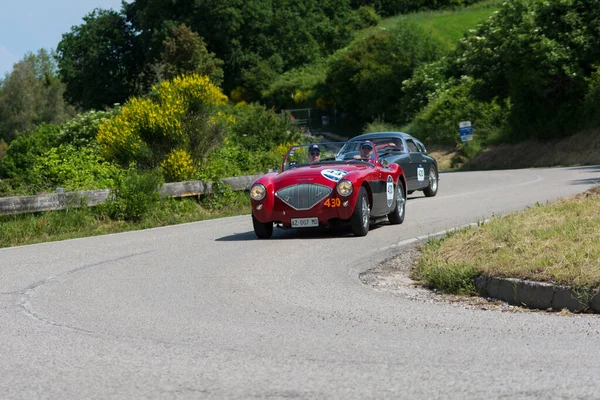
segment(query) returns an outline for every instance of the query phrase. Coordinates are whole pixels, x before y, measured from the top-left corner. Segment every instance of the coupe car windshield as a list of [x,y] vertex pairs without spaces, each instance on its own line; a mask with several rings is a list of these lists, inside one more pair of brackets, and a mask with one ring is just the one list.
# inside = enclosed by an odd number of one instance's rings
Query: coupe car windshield
[[368,142],[368,146],[363,142],[329,142],[327,143],[320,143],[297,145],[290,148],[284,160],[283,166],[284,170],[301,166],[305,166],[334,163],[355,162],[370,162],[373,164],[376,158],[375,152],[372,150],[374,146],[373,142]]

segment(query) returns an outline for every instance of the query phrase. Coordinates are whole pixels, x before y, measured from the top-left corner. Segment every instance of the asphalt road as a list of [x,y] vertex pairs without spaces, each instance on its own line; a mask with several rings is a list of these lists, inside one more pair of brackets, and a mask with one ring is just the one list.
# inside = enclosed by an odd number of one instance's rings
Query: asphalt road
[[276,240],[256,241],[249,216],[229,218],[149,230],[0,250],[0,398],[102,399],[113,398],[324,398],[362,399],[406,398],[600,398],[600,318],[595,316],[565,316],[547,313],[506,313],[418,301],[378,291],[361,283],[357,275],[399,251],[406,240],[519,209],[535,203],[582,192],[600,179],[600,167],[459,173],[442,174],[438,197],[428,199],[417,193],[408,200],[406,222],[399,226],[383,225],[372,229],[366,238],[357,238],[330,231],[275,231]]

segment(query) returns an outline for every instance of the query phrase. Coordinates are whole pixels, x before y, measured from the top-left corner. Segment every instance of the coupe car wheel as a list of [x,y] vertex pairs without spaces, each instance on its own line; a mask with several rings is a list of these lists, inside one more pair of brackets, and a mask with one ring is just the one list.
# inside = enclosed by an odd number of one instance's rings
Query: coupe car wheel
[[388,219],[391,224],[400,224],[404,221],[405,215],[406,196],[403,183],[399,178],[397,187],[396,206],[394,210],[388,215]]
[[351,223],[352,231],[355,236],[363,236],[367,235],[369,229],[370,217],[370,211],[368,197],[365,187],[361,187],[357,200],[353,214],[351,218]]
[[252,218],[254,230],[256,235],[259,239],[267,239],[271,238],[273,231],[273,224],[272,222],[268,223],[262,223],[256,219],[253,214]]
[[438,190],[438,176],[436,167],[432,165],[430,169],[429,178],[429,186],[423,191],[426,197],[432,197],[436,195]]

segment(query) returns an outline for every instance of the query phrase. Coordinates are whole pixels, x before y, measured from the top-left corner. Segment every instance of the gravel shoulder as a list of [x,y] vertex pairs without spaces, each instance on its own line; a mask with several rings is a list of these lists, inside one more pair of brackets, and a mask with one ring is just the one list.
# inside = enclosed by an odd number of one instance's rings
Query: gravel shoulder
[[[419,244],[414,244],[404,247],[399,254],[385,260],[375,267],[360,274],[359,279],[365,284],[376,290],[415,301],[431,303],[437,303],[451,305],[460,308],[519,313],[548,313],[566,315],[572,315],[568,310],[557,311],[533,309],[510,304],[497,299],[472,296],[464,296],[444,293],[436,289],[429,289],[419,282],[410,278],[411,271],[415,264],[417,258],[420,254]],[[594,316],[600,318],[600,315]]]

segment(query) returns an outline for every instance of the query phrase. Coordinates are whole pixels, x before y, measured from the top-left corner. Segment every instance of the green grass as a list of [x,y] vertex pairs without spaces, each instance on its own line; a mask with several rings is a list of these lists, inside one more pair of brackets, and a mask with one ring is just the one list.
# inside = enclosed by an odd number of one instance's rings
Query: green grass
[[375,29],[389,29],[395,26],[399,21],[404,20],[412,21],[429,31],[442,45],[446,51],[450,51],[455,48],[460,38],[470,29],[475,29],[479,23],[483,22],[499,9],[504,0],[487,0],[459,10],[431,11],[406,14],[383,19],[376,28],[369,28],[360,33],[356,39],[360,39]]
[[0,247],[7,247],[93,236],[152,228],[237,215],[251,214],[249,196],[247,191],[242,192],[234,192],[232,196],[225,204],[221,201],[213,205],[206,201],[199,203],[193,198],[175,199],[170,198],[161,200],[142,220],[135,222],[112,220],[104,216],[100,207],[87,207],[62,211],[53,211],[31,214],[23,214],[7,216],[0,216]]
[[474,294],[475,290],[471,279],[477,276],[507,277],[547,282],[584,289],[600,289],[600,185],[583,194],[549,204],[530,207],[522,212],[495,219],[478,227],[455,232],[440,240],[433,240],[423,246],[422,253],[413,272],[413,278],[426,282],[430,286],[453,293]]

